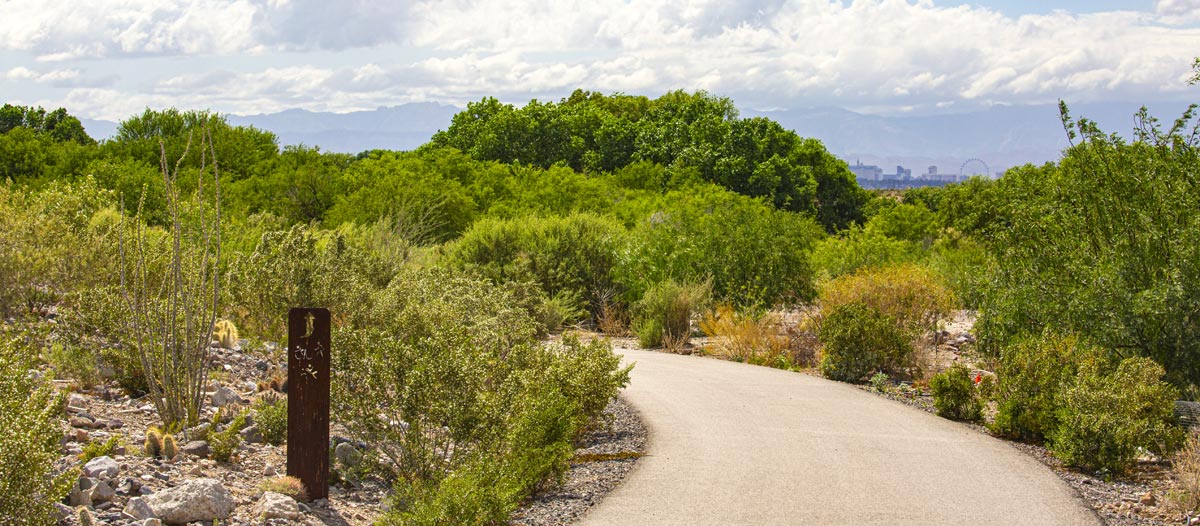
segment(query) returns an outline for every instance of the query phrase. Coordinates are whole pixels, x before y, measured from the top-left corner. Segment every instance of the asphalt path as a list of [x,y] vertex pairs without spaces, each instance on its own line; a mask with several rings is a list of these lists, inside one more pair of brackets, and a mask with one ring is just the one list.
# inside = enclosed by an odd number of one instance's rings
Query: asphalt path
[[579,524],[583,526],[698,525],[1101,525],[1100,519],[1044,465],[1008,445],[968,427],[846,385],[807,375],[713,359],[617,348],[627,361],[636,362],[630,385],[622,394],[640,413],[649,431],[648,449],[624,483],[590,511]]

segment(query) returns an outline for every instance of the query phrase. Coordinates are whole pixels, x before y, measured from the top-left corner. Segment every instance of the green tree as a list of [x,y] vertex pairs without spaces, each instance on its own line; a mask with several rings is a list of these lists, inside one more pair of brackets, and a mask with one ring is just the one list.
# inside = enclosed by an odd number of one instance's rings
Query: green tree
[[1014,337],[1050,326],[1077,332],[1109,350],[1117,358],[1147,356],[1166,367],[1168,380],[1179,386],[1200,382],[1200,298],[1200,191],[1195,174],[1200,171],[1200,155],[1192,129],[1195,106],[1165,130],[1144,110],[1138,114],[1139,127],[1133,143],[1101,132],[1092,122],[1071,120],[1064,106],[1062,115],[1074,142],[1058,164],[1010,170],[1000,182],[1007,228],[997,229],[995,247],[997,272],[984,304],[980,325],[983,347],[993,353]]

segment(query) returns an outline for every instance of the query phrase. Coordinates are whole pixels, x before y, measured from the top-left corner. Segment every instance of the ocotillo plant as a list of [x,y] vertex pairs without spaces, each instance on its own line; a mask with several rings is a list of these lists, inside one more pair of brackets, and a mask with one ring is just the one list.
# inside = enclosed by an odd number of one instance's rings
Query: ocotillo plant
[[[146,197],[144,190],[138,206],[137,216],[128,232],[123,224],[120,246],[122,264],[121,281],[128,312],[127,324],[134,349],[148,381],[151,398],[160,417],[168,428],[193,424],[198,420],[208,369],[207,350],[218,309],[220,246],[220,199],[219,172],[211,133],[205,123],[200,129],[200,163],[195,192],[190,199],[184,199],[176,183],[181,167],[192,145],[191,132],[184,152],[171,171],[168,167],[165,144],[160,140],[160,162],[169,219],[166,236],[150,230],[140,218]],[[210,177],[213,184],[210,195],[206,193],[205,181]]]

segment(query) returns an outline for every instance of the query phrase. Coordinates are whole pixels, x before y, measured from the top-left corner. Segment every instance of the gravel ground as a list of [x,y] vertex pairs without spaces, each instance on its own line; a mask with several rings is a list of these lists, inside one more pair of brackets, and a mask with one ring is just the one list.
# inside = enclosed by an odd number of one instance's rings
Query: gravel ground
[[568,525],[578,521],[589,509],[620,484],[633,468],[646,445],[646,430],[635,410],[624,400],[617,398],[606,407],[604,424],[588,433],[582,446],[576,450],[575,457],[561,484],[542,491],[523,507],[513,514],[510,524],[524,526]]

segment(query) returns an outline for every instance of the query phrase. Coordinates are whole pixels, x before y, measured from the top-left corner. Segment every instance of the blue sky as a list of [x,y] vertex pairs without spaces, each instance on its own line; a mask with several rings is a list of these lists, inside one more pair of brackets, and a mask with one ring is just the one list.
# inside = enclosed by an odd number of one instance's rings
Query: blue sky
[[833,106],[889,115],[963,111],[999,104],[1118,101],[1195,101],[1200,87],[1187,85],[1192,58],[1200,53],[1200,0],[1073,1],[831,0],[423,0],[403,2],[300,0],[0,0],[0,98],[7,102],[65,108],[83,117],[121,119],[146,107],[204,108],[235,114],[267,113],[292,108],[340,112],[427,101],[459,105],[491,95],[506,101],[557,100],[577,88],[655,96],[671,89],[706,90],[730,97],[744,108],[764,109]]

